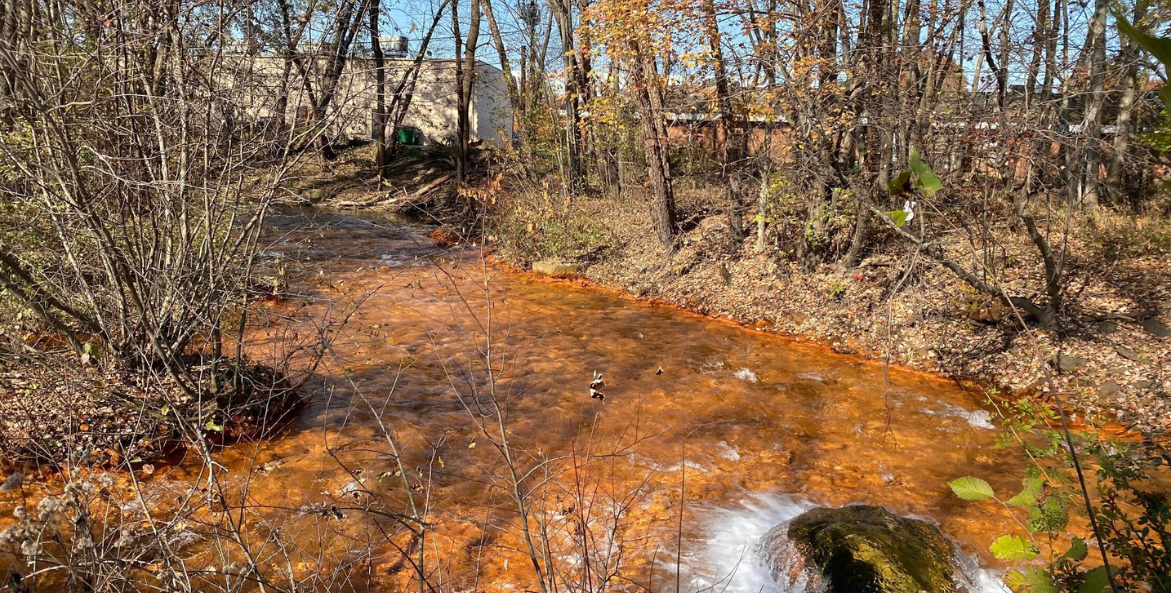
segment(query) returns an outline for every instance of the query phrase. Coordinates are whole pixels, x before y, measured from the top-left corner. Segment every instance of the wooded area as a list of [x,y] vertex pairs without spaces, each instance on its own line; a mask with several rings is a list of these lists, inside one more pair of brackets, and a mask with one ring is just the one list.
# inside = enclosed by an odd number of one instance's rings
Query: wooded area
[[[12,591],[50,590],[358,590],[479,591],[485,565],[508,591],[652,591],[664,581],[659,551],[674,553],[673,590],[681,591],[688,479],[715,493],[724,482],[817,487],[833,493],[900,491],[908,509],[962,514],[948,497],[995,502],[1014,532],[980,546],[1002,562],[1048,561],[1005,574],[1018,591],[1170,591],[1166,494],[1155,487],[1171,423],[1171,127],[1169,6],[1147,0],[519,0],[0,0],[0,466],[30,467],[63,489],[32,516],[21,472],[7,478],[16,521],[0,533]],[[584,299],[544,322],[529,348],[555,341],[582,359],[519,368],[498,324],[509,300],[493,292],[495,263],[604,287],[881,361],[873,366],[810,349],[848,381],[795,369],[813,357],[799,346],[729,335],[695,352],[634,325],[685,324],[676,317],[618,317],[622,302]],[[1024,490],[1002,502],[982,477],[937,474],[933,490],[884,466],[911,463],[891,434],[898,401],[908,418],[931,417],[904,441],[933,454],[931,467],[1004,471],[1003,444],[1021,449]],[[305,500],[287,501],[279,483],[260,505],[249,486],[281,463],[232,444],[259,441],[290,425]],[[981,410],[911,396],[940,386],[890,377],[896,364],[944,374]],[[611,397],[601,368],[564,398],[565,377],[608,355],[646,392]],[[606,318],[624,351],[587,350],[606,340],[564,320],[580,311]],[[954,591],[951,539],[924,521],[943,586]],[[177,490],[146,500],[138,482],[175,457]],[[743,462],[770,476],[720,474],[742,457],[715,425],[750,432]],[[709,430],[710,477],[692,478],[689,438]],[[547,306],[527,276],[508,286],[535,319]],[[642,397],[663,399],[651,424],[683,409],[680,424],[642,430]],[[423,110],[452,131],[417,142],[409,120]],[[609,409],[623,421],[609,453],[591,439]],[[336,209],[383,209],[414,222],[342,216]],[[362,322],[362,305],[381,296],[378,314],[411,327]],[[864,469],[842,467],[890,444],[893,454]],[[732,359],[759,362],[759,342],[782,364],[724,368]],[[667,441],[644,468],[634,452],[659,436]],[[758,401],[793,406],[805,426],[788,425],[785,408],[754,408]],[[1125,432],[1123,445],[1069,426]],[[1006,428],[995,447],[968,432]],[[991,540],[989,527],[951,524]],[[820,452],[822,425],[838,430]],[[418,366],[444,380],[427,385]]]
[[[149,131],[155,135],[199,131],[219,151],[236,150],[241,164],[303,148],[310,141],[329,159],[340,139],[330,121],[343,73],[354,56],[372,57],[376,91],[378,166],[385,174],[399,144],[394,136],[411,104],[420,62],[434,50],[455,55],[458,132],[453,140],[457,180],[464,180],[470,156],[468,111],[475,60],[491,56],[502,69],[517,130],[501,130],[516,157],[514,173],[540,177],[552,172],[568,195],[593,187],[637,194],[645,178],[656,235],[666,248],[673,248],[680,222],[674,188],[683,178],[710,180],[721,193],[731,235],[738,241],[754,223],[758,248],[777,243],[811,271],[824,262],[854,267],[885,224],[874,211],[898,211],[902,202],[916,203],[919,225],[895,231],[941,261],[949,257],[931,250],[931,234],[955,230],[969,234],[980,257],[973,264],[946,263],[979,291],[1008,300],[994,282],[999,264],[987,230],[1007,223],[1028,236],[1045,271],[1036,302],[1016,301],[1045,323],[1061,308],[1063,248],[1068,215],[1101,207],[1142,213],[1165,205],[1158,165],[1162,139],[1161,106],[1153,99],[1163,72],[1133,38],[1118,35],[1108,3],[947,1],[888,3],[714,1],[601,1],[495,6],[485,0],[396,7],[415,16],[416,66],[388,81],[379,40],[390,30],[379,0],[239,2],[208,5],[133,3],[55,5],[9,0],[4,6],[5,116],[41,132],[40,112],[58,119],[57,152],[77,153],[68,129],[97,114],[85,95],[128,78],[149,86],[121,111],[147,121],[167,102],[166,116],[180,118]],[[232,100],[261,78],[239,55],[281,56],[283,73],[265,119]],[[909,199],[899,178],[917,151],[942,183]],[[1142,1],[1120,8],[1143,31],[1160,31],[1163,8]],[[150,180],[162,184],[178,173],[179,196],[189,191],[191,155],[153,157],[178,159]],[[121,51],[133,60],[85,79],[75,77]],[[14,164],[29,160],[9,142],[7,149]],[[55,82],[41,73],[51,62],[59,68]],[[197,151],[208,165],[214,152],[205,146]],[[297,107],[308,108],[308,120],[296,120]],[[439,48],[431,42],[446,18]],[[49,302],[54,315],[76,317]],[[489,41],[480,36],[481,20],[488,23]],[[186,136],[175,145],[185,151],[193,140]]]

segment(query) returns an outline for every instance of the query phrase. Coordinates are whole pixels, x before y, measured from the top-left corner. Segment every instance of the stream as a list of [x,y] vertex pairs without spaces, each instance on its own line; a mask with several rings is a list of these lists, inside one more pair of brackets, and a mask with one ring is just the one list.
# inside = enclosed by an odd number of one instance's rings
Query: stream
[[[810,507],[870,503],[932,522],[957,544],[959,569],[970,591],[1004,591],[995,575],[1005,569],[987,554],[988,544],[1010,529],[1011,517],[996,505],[961,501],[945,483],[963,475],[983,476],[1000,492],[1018,490],[1023,463],[1015,451],[994,446],[999,433],[978,397],[946,379],[837,354],[825,348],[566,282],[550,282],[487,265],[471,247],[438,247],[422,225],[365,214],[286,211],[273,216],[267,258],[286,264],[294,296],[254,319],[245,346],[255,360],[306,362],[308,353],[291,347],[326,334],[332,343],[312,375],[310,400],[276,439],[234,445],[220,452],[221,478],[249,505],[250,536],[259,542],[280,532],[287,542],[278,562],[298,571],[324,571],[360,548],[375,590],[419,589],[408,559],[423,555],[428,580],[445,591],[537,591],[536,576],[525,535],[536,539],[542,570],[560,573],[562,581],[619,590],[764,592],[799,591],[773,581],[755,546],[770,528]],[[160,470],[143,483],[147,497],[160,500],[206,479],[206,468],[194,460]],[[421,550],[411,542],[402,517],[423,515],[429,532]],[[590,396],[595,374],[602,374],[604,399]],[[215,549],[196,552],[214,566]],[[522,491],[528,531],[516,501]]]

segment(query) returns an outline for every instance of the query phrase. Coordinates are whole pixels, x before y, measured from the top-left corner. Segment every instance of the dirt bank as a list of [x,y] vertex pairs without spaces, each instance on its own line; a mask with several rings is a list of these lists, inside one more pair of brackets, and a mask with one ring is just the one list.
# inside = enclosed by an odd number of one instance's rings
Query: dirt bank
[[79,363],[72,356],[42,353],[33,358],[0,362],[0,460],[9,467],[25,470],[40,468],[50,472],[75,464],[115,467],[127,463],[133,465],[160,461],[179,453],[198,438],[215,445],[261,435],[280,426],[298,401],[284,380],[270,368],[249,364],[242,370],[246,380],[237,395],[194,397],[185,393],[171,381],[156,374],[137,376]]
[[[1015,313],[976,293],[949,272],[897,241],[882,241],[851,270],[825,265],[812,272],[803,271],[796,261],[750,237],[740,245],[732,241],[725,219],[701,191],[682,199],[689,213],[675,253],[668,253],[655,239],[646,207],[638,200],[607,197],[579,198],[558,214],[530,214],[528,223],[513,214],[494,227],[489,242],[503,260],[524,270],[542,262],[572,264],[582,278],[599,285],[768,331],[824,343],[840,352],[857,354],[1022,393],[1059,393],[1078,407],[1078,421],[1098,422],[1113,417],[1126,427],[1160,435],[1171,426],[1171,379],[1165,371],[1171,360],[1171,340],[1166,329],[1171,323],[1171,262],[1157,236],[1149,245],[1109,258],[1110,241],[1119,234],[1138,242],[1136,234],[1164,232],[1127,226],[1139,222],[1100,218],[1097,228],[1070,243],[1067,275],[1069,301],[1059,329],[1049,331],[1021,324]],[[1023,265],[1007,271],[1009,291],[1040,285],[1040,272]],[[1027,259],[1028,244],[1006,244],[1003,249]],[[959,237],[949,250],[962,254]]]

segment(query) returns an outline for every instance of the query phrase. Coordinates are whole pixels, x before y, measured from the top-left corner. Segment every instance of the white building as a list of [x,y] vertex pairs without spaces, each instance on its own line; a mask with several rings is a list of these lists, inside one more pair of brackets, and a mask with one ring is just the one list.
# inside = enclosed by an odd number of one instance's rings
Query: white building
[[[410,106],[402,126],[419,132],[419,144],[428,145],[453,139],[457,131],[457,88],[455,72],[456,61],[451,59],[423,59],[421,64]],[[371,138],[376,104],[376,85],[374,60],[365,56],[355,56],[348,60],[327,115],[330,132],[344,138]],[[503,147],[512,137],[513,118],[508,96],[508,87],[501,69],[477,60],[469,114],[472,140]],[[235,75],[252,82],[243,105],[237,105],[255,121],[276,117],[275,109],[280,94],[284,57],[270,55],[240,56]],[[297,86],[299,76],[294,69],[289,78],[291,89],[283,120],[290,122],[306,122],[311,103],[305,90]],[[386,57],[385,62],[387,107],[403,75],[416,60],[408,57]]]
[[[403,126],[421,131],[421,143],[425,145],[455,137],[457,130],[457,89],[455,72],[456,60],[440,59],[425,59],[421,63],[415,90]],[[500,69],[477,60],[469,113],[472,141],[482,140],[487,144],[502,146],[512,137],[513,118],[508,96],[508,88]],[[358,85],[357,91],[341,105],[345,133],[352,137],[370,137],[374,111],[376,106],[373,61],[365,59],[355,59],[354,66],[368,74],[368,85]],[[410,58],[386,58],[385,65],[387,76],[387,104],[392,100],[390,96],[402,75],[414,60]],[[356,121],[358,113],[349,113],[352,109],[364,115],[362,121]]]

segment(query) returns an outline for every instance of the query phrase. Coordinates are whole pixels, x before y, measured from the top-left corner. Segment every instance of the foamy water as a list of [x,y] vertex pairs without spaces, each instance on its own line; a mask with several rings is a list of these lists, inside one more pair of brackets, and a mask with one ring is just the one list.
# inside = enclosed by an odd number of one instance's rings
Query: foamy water
[[734,373],[735,377],[741,380],[747,381],[751,383],[756,383],[758,380],[756,374],[751,370],[746,368],[742,368]]
[[959,418],[965,421],[973,428],[992,430],[996,428],[991,419],[991,414],[985,410],[978,410],[970,411],[953,404],[945,404],[941,410],[924,410],[925,414]]
[[[791,520],[807,510],[820,506],[807,499],[787,494],[763,494],[744,499],[733,506],[700,509],[701,530],[706,540],[693,547],[693,552],[684,555],[681,570],[689,591],[728,593],[815,593],[824,589],[803,575],[797,574],[793,582],[779,583],[774,579],[760,545],[777,525]],[[997,576],[980,566],[974,558],[960,552],[954,562],[958,590],[972,593],[1012,593]]]

